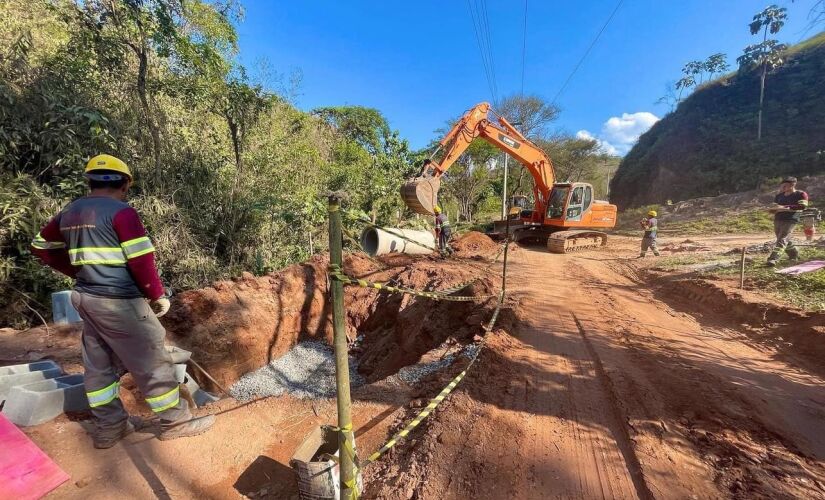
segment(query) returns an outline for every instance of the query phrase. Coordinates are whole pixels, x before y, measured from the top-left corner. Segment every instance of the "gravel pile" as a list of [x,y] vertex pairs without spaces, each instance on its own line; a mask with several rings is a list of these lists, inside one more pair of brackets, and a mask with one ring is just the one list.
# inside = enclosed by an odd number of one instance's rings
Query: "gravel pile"
[[[247,401],[258,397],[277,396],[287,393],[299,398],[326,398],[334,396],[336,392],[334,351],[333,347],[321,342],[309,341],[298,344],[285,354],[267,365],[240,378],[230,389],[230,394],[239,401]],[[364,384],[364,379],[358,374],[355,363],[350,359],[350,378],[352,387],[357,387]]]
[[402,368],[398,373],[399,378],[408,384],[413,385],[423,378],[448,366],[454,362],[459,357],[473,358],[479,350],[480,346],[476,344],[469,344],[459,351],[448,355],[441,359],[425,363],[420,363]]

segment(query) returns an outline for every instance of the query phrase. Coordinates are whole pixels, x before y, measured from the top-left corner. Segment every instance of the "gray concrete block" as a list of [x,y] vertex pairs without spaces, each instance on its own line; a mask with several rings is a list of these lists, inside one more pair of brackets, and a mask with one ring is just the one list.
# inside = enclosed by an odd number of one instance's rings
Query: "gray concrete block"
[[62,375],[62,369],[53,361],[47,360],[44,361],[0,367],[0,406],[4,402],[11,388],[15,386],[39,381],[54,378]]
[[70,299],[72,291],[70,290],[63,291],[57,292],[51,294],[53,317],[53,322],[56,324],[68,324],[82,321],[82,319],[77,311],[72,304]]
[[67,411],[79,411],[89,408],[83,383],[83,375],[68,375],[33,383],[15,386],[9,392],[3,412],[8,419],[17,425],[24,426],[36,425],[46,422]]

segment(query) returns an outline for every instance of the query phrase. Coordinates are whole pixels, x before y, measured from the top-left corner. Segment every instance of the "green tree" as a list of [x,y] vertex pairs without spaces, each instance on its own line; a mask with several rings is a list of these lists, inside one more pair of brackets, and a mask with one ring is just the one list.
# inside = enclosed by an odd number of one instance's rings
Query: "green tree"
[[169,61],[168,70],[182,74],[204,74],[219,78],[228,72],[230,65],[227,59],[237,48],[237,36],[231,24],[231,15],[236,11],[234,2],[219,5],[197,0],[89,0],[77,4],[75,14],[84,28],[80,33],[86,37],[82,42],[83,48],[95,50],[98,61],[107,62],[110,75],[120,77],[122,73],[130,70],[130,65],[126,64],[126,53],[132,54],[136,60],[134,72],[136,97],[151,138],[151,155],[154,160],[154,178],[157,185],[162,185],[164,147],[161,130],[165,118],[153,95],[152,89],[159,87],[159,81],[151,82],[152,57],[158,57]]
[[744,50],[744,54],[737,59],[741,69],[756,66],[761,66],[759,107],[758,112],[758,119],[757,140],[762,138],[762,119],[765,85],[766,77],[769,69],[773,69],[782,64],[781,54],[788,47],[773,40],[767,40],[768,33],[775,34],[781,30],[787,18],[787,9],[772,5],[755,15],[749,26],[752,36],[763,31],[763,41],[758,44],[749,45]]
[[703,64],[704,68],[709,74],[708,80],[712,80],[715,75],[724,73],[728,71],[729,67],[726,54],[722,53],[715,53],[706,59]]

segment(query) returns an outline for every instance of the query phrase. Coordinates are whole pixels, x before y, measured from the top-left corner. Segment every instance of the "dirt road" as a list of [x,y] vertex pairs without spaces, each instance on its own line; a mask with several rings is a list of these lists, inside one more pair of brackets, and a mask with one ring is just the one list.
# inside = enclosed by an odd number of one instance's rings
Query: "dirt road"
[[[825,498],[825,349],[815,339],[825,332],[825,315],[809,315],[799,326],[780,312],[680,281],[652,277],[644,270],[655,260],[635,260],[637,240],[614,238],[607,249],[559,256],[540,249],[518,248],[510,253],[507,307],[468,376],[438,410],[404,441],[365,471],[367,498],[409,499],[476,498]],[[63,416],[25,432],[73,478],[51,494],[51,498],[239,498],[297,498],[297,487],[287,460],[312,427],[335,421],[335,400],[307,401],[284,396],[243,404],[228,400],[205,410],[219,414],[217,427],[208,434],[180,441],[161,442],[138,433],[110,450],[94,450],[78,416]],[[439,358],[443,341],[469,342],[488,318],[492,306],[477,311],[471,303],[452,304],[373,296],[369,290],[352,290],[348,306],[371,304],[358,328],[368,336],[359,359],[374,382],[354,391],[354,416],[359,449],[370,451],[384,443],[391,428],[419,410],[446,382],[437,379],[412,389],[383,378],[424,355]],[[68,370],[80,370],[76,327],[0,333],[0,350],[11,359],[26,359],[30,355],[54,357]],[[411,286],[459,283],[478,271],[459,262],[425,259],[402,265],[398,278]],[[269,289],[242,279],[231,292],[258,308],[272,300]],[[691,238],[715,248],[765,241],[765,235],[748,238]],[[271,331],[244,326],[242,339],[256,338],[267,347]],[[296,288],[317,292],[298,274]],[[450,276],[449,283],[430,283],[436,276]],[[288,287],[298,303],[308,303],[306,298]],[[446,381],[453,376],[447,372],[434,375]]]
[[700,498],[738,497],[825,498],[825,386],[819,370],[787,348],[781,354],[759,342],[751,330],[664,285],[651,288],[641,279],[631,244],[619,244],[607,251],[561,256],[524,248],[512,253],[510,286],[518,317],[512,332],[499,331],[490,339],[476,370],[410,450],[400,452],[381,472],[371,496],[393,498]]

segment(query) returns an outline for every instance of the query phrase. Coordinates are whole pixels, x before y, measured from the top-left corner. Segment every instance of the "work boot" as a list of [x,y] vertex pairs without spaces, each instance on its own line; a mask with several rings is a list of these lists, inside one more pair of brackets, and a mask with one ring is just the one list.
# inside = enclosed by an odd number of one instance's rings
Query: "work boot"
[[645,254],[641,254],[636,258],[638,259],[645,258]]
[[799,259],[799,252],[796,248],[792,248],[792,249],[785,250],[789,258],[794,261]]
[[202,417],[192,417],[191,419],[180,422],[175,422],[167,424],[161,424],[161,432],[157,439],[164,440],[170,440],[185,437],[189,437],[199,435],[211,428],[215,421],[214,415],[207,415]]
[[657,257],[659,257],[661,254],[658,252],[654,252],[654,254],[653,255]]
[[143,421],[141,417],[135,416],[129,416],[124,422],[121,427],[110,429],[97,429],[93,435],[93,446],[97,449],[107,449],[112,447],[123,438],[143,427]]
[[768,267],[775,267],[779,259],[779,254],[776,252],[772,252],[774,253],[771,253],[767,260],[766,265]]

